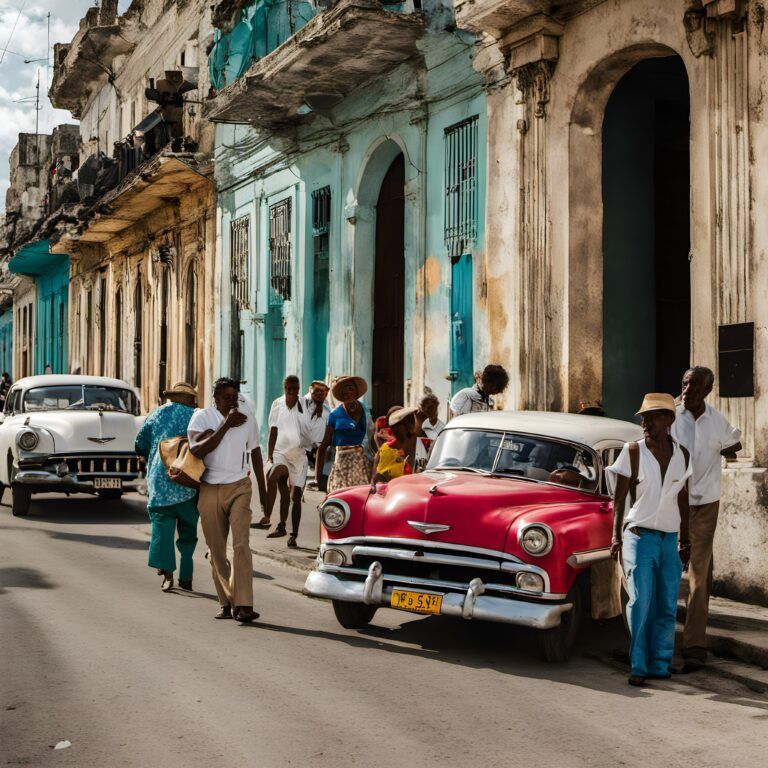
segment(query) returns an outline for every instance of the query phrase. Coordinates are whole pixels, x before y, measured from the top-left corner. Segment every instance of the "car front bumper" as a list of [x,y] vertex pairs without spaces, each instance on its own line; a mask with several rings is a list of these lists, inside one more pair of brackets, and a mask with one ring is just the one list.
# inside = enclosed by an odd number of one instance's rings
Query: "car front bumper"
[[484,586],[479,579],[475,579],[469,584],[465,593],[446,591],[438,587],[430,587],[428,582],[417,585],[384,585],[385,579],[379,563],[373,563],[365,580],[346,578],[335,572],[330,572],[321,566],[308,575],[303,592],[312,597],[390,607],[393,588],[401,588],[443,594],[440,614],[468,619],[476,619],[510,624],[543,630],[559,627],[562,615],[573,607],[571,603],[544,604],[507,597],[499,597],[483,594]]
[[[32,488],[35,492],[89,493],[94,494],[98,492],[95,487],[93,478],[84,479],[75,474],[60,476],[56,473],[37,468],[35,469],[18,469],[13,476],[13,482]],[[142,478],[133,474],[114,475],[107,474],[102,477],[118,479],[122,481],[121,485],[124,492],[138,489],[144,482]]]

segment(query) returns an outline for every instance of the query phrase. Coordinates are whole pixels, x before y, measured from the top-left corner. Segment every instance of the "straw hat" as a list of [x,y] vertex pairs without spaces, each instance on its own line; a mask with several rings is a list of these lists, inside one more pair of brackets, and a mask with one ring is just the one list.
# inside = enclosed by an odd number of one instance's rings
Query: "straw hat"
[[641,408],[636,413],[636,415],[641,415],[648,412],[661,410],[671,412],[674,418],[676,415],[676,407],[674,398],[672,395],[664,393],[649,393],[645,395]]
[[403,407],[388,416],[388,422],[390,427],[391,427],[403,421],[414,414],[419,410],[415,407]]
[[193,398],[196,403],[198,398],[196,389],[186,382],[176,382],[171,388],[164,391],[163,394],[164,397],[181,396],[185,396]]
[[341,401],[341,394],[342,390],[348,383],[353,382],[357,388],[357,397],[360,398],[367,392],[368,387],[366,382],[362,377],[354,376],[342,376],[333,383],[331,390],[332,395],[336,400]]

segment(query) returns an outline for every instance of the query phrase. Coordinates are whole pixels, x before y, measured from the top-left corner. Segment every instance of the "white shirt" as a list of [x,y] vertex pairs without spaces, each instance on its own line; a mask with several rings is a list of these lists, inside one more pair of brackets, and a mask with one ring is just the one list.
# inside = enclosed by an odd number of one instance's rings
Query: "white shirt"
[[437,417],[433,424],[428,418],[422,423],[422,430],[427,438],[434,440],[445,427],[445,423]]
[[322,405],[322,412],[320,417],[315,416],[316,404],[312,399],[310,395],[304,395],[302,398],[306,413],[306,421],[308,436],[311,441],[313,447],[318,447],[324,438],[329,415],[331,410],[328,404],[324,401]]
[[275,444],[274,451],[283,455],[289,459],[293,459],[304,456],[307,439],[307,428],[305,420],[306,410],[302,402],[303,398],[299,397],[295,405],[291,409],[287,406],[285,396],[282,396],[273,401],[268,419],[270,429],[277,428],[277,439]]
[[[635,502],[625,514],[624,527],[635,526],[666,532],[678,532],[680,527],[680,517],[677,497],[691,473],[691,461],[686,468],[685,456],[676,441],[673,441],[673,453],[662,483],[660,464],[646,445],[644,440],[640,440],[638,479]],[[632,477],[628,442],[613,465],[607,468],[606,476],[611,494],[615,492],[616,476]]]
[[[247,418],[245,424],[228,430],[215,450],[207,454],[203,459],[206,468],[201,480],[208,484],[220,485],[237,482],[248,476],[248,457],[251,451],[260,449],[259,428],[254,414],[243,411]],[[219,429],[225,418],[214,405],[207,408],[198,410],[193,414],[188,427],[188,435]]]
[[450,402],[450,408],[454,416],[470,413],[479,412],[485,412],[494,409],[494,401],[492,397],[485,395],[476,385],[458,391],[453,397]]
[[693,474],[689,486],[689,503],[696,506],[718,501],[721,496],[722,462],[721,451],[741,441],[741,430],[731,426],[724,415],[705,402],[705,410],[697,420],[681,403],[677,409],[677,417],[672,427],[672,436],[688,450],[691,456]]

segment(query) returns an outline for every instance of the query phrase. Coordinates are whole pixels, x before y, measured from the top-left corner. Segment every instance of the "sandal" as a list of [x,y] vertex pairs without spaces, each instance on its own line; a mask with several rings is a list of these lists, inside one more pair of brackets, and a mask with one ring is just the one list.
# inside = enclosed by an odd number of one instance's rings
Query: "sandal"
[[258,529],[267,529],[271,526],[270,519],[265,516],[257,523],[252,523],[250,527]]
[[293,534],[291,534],[287,542],[287,546],[291,548],[296,548],[297,546],[297,537]]
[[224,605],[226,606],[221,606],[219,612],[213,617],[216,619],[232,619],[232,611],[230,605]]
[[237,606],[234,612],[234,619],[241,623],[249,623],[259,618],[259,614],[253,610],[250,606]]
[[268,534],[266,538],[277,538],[282,537],[287,535],[287,530],[286,532],[285,524],[278,524],[275,530]]
[[167,571],[160,571],[163,576],[163,581],[161,585],[162,591],[167,592],[171,590],[174,585],[174,581],[173,572]]

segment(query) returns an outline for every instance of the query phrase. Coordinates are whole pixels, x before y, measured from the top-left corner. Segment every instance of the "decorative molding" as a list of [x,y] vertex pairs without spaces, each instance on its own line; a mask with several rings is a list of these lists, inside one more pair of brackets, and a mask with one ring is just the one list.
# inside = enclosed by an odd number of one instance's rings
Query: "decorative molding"
[[541,60],[520,67],[514,72],[518,87],[525,102],[531,105],[533,117],[542,118],[546,116],[546,106],[550,98],[550,81],[555,69],[556,61]]

